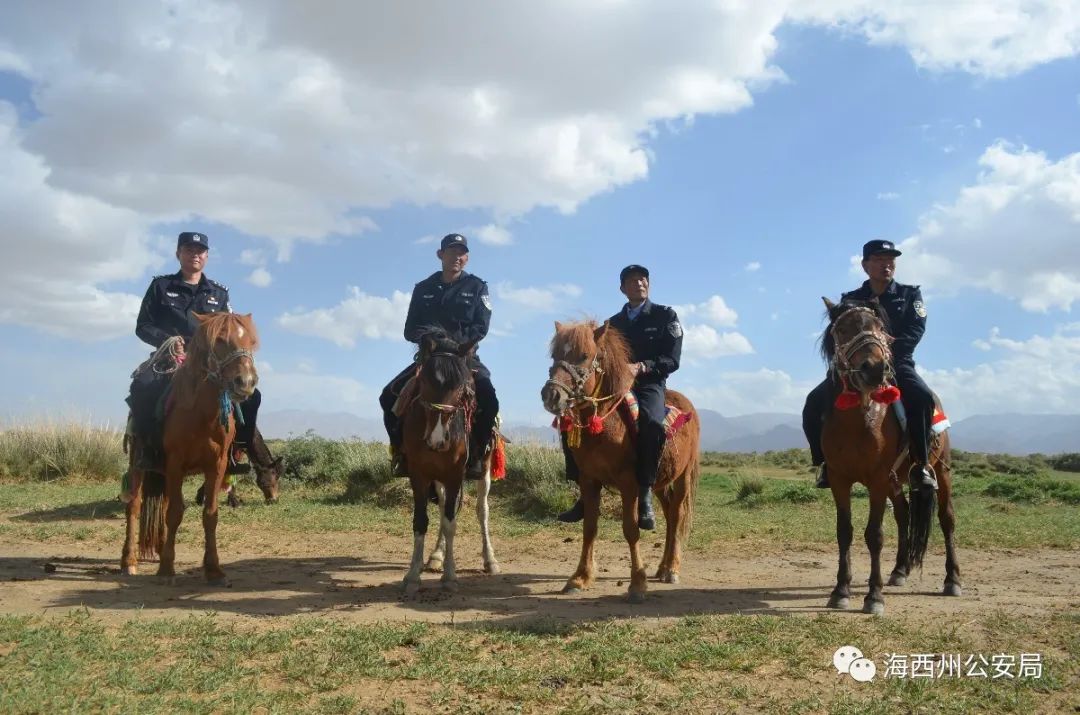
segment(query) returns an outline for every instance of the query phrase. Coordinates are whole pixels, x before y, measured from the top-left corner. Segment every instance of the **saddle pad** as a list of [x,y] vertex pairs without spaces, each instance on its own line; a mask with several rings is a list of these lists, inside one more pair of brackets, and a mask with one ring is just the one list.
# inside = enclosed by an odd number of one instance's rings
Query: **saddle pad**
[[931,429],[934,434],[940,434],[947,430],[952,425],[940,407],[935,406],[931,421]]
[[[628,428],[633,435],[637,434],[640,407],[636,398],[632,392],[627,392],[620,406],[620,411]],[[664,424],[666,436],[670,439],[683,425],[690,421],[692,414],[685,412],[674,406],[666,404]]]

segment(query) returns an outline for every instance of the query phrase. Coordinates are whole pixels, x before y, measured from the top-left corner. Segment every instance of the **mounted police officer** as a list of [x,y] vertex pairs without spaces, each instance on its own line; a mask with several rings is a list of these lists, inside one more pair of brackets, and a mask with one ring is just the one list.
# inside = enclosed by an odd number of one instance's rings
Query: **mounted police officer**
[[[204,270],[209,256],[209,240],[206,234],[197,232],[183,232],[178,235],[176,254],[180,269],[175,273],[153,277],[143,299],[136,324],[136,336],[159,351],[169,340],[176,356],[182,355],[184,343],[194,335],[198,326],[194,313],[231,312],[227,287],[206,277]],[[137,462],[141,468],[157,470],[161,468],[161,424],[157,417],[157,404],[169,383],[171,374],[159,370],[148,361],[134,374],[128,403],[131,407],[133,426],[145,447]],[[245,425],[238,425],[235,445],[243,449],[252,443],[256,418],[262,394],[256,389],[252,397],[240,404]],[[230,472],[241,471],[231,464]]]
[[[871,240],[863,246],[862,266],[868,277],[861,287],[842,296],[842,300],[875,300],[881,304],[889,318],[888,330],[894,341],[891,346],[895,378],[906,414],[910,455],[913,463],[908,478],[914,487],[924,486],[937,489],[937,481],[929,460],[930,427],[934,406],[934,395],[915,370],[914,351],[925,331],[927,313],[919,287],[899,283],[893,279],[895,260],[902,253],[888,240]],[[821,446],[823,419],[829,407],[828,401],[832,390],[828,377],[808,395],[803,412],[803,430],[809,442],[813,465],[821,467],[816,484],[820,488],[829,488],[827,470]]]
[[[426,330],[435,327],[445,330],[452,339],[459,343],[482,340],[487,334],[491,317],[491,305],[487,284],[477,276],[467,273],[464,269],[469,259],[469,249],[466,237],[454,232],[443,237],[436,254],[443,268],[415,285],[408,310],[403,336],[410,342],[419,344]],[[474,353],[467,362],[474,375],[477,409],[470,435],[469,459],[466,468],[466,478],[482,479],[484,456],[492,437],[499,404],[489,371]],[[407,476],[407,467],[402,449],[402,421],[393,411],[394,404],[408,380],[415,374],[415,365],[410,365],[400,372],[383,390],[379,399],[393,455],[393,471],[396,476]]]
[[[665,417],[666,413],[665,394],[667,377],[679,368],[683,336],[683,331],[675,309],[649,301],[650,273],[644,266],[632,264],[620,271],[620,290],[628,300],[621,311],[609,319],[609,325],[618,330],[627,340],[631,349],[632,368],[636,376],[632,389],[639,406],[636,467],[639,490],[638,527],[650,531],[656,527],[652,500],[652,491],[666,439]],[[567,480],[578,481],[578,470],[563,434],[562,440]],[[580,497],[571,509],[557,516],[560,521],[571,523],[584,519],[584,506]]]

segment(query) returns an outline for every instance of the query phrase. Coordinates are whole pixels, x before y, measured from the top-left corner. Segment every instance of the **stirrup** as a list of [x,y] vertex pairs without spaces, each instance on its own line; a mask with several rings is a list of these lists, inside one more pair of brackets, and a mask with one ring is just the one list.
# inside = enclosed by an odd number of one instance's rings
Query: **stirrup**
[[908,475],[910,485],[914,489],[928,488],[934,491],[938,491],[938,484],[934,470],[929,464],[922,465],[918,464],[913,464]]

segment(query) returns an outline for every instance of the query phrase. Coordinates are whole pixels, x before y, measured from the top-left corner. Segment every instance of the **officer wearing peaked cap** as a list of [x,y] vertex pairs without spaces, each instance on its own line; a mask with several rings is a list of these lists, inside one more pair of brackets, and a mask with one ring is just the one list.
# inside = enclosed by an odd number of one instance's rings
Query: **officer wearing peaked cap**
[[[666,378],[680,367],[683,330],[675,310],[667,306],[654,303],[649,299],[650,273],[643,265],[631,264],[620,271],[620,289],[628,301],[618,313],[609,319],[609,324],[623,335],[629,343],[636,376],[632,389],[639,406],[636,470],[639,488],[638,527],[649,531],[655,528],[655,517],[652,502],[652,487],[655,483],[660,461],[666,441],[665,414]],[[560,521],[575,522],[584,518],[584,505],[580,498],[572,508],[558,516]],[[563,446],[568,480],[577,480],[578,471],[563,435]]]
[[[459,343],[482,340],[488,333],[492,307],[486,282],[464,270],[469,260],[468,238],[455,232],[443,237],[436,253],[442,268],[415,285],[409,305],[404,331],[405,340],[419,344],[426,328],[437,327],[445,330],[451,339]],[[499,405],[489,370],[474,353],[469,358],[469,367],[473,371],[477,404],[472,431],[466,475],[470,480],[482,478],[484,456],[492,438]],[[379,399],[393,455],[393,471],[396,476],[407,476],[407,467],[402,449],[402,421],[393,411],[393,406],[409,378],[415,374],[415,365],[410,365],[400,372],[383,390]]]
[[[209,257],[209,237],[204,233],[187,231],[178,234],[176,254],[180,269],[175,273],[153,277],[143,299],[136,323],[136,336],[156,349],[171,338],[179,337],[181,346],[195,334],[199,323],[193,315],[231,311],[228,288],[207,277],[203,272]],[[133,426],[145,446],[139,465],[147,469],[160,469],[161,425],[156,416],[157,402],[169,383],[170,376],[151,369],[137,371],[133,380],[128,403],[131,407]],[[256,418],[262,394],[256,389],[253,395],[241,405],[245,425],[238,426],[236,445],[241,448],[250,446],[254,435]],[[232,464],[231,471],[239,471]]]
[[[892,242],[885,240],[872,240],[864,244],[862,266],[869,278],[857,289],[843,294],[842,300],[877,300],[889,317],[889,332],[894,340],[891,347],[895,379],[907,417],[910,455],[913,463],[908,477],[913,485],[937,488],[936,478],[929,463],[930,428],[934,407],[934,395],[915,369],[914,352],[925,331],[927,312],[919,286],[902,284],[894,280],[895,260],[901,253]],[[821,467],[816,486],[829,489],[827,470],[821,445],[823,419],[829,406],[830,382],[828,377],[807,396],[802,416],[804,432],[809,443],[813,464]]]

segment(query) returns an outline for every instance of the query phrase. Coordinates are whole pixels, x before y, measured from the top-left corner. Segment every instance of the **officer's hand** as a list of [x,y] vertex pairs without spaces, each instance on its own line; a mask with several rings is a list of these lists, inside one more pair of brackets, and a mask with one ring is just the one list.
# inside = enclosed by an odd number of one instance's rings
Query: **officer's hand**
[[642,365],[639,361],[638,363],[630,363],[629,366],[630,371],[633,376],[636,377],[642,372]]

